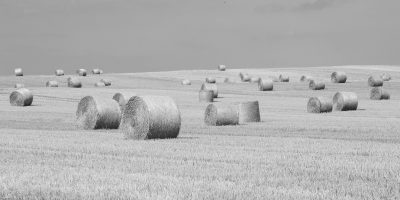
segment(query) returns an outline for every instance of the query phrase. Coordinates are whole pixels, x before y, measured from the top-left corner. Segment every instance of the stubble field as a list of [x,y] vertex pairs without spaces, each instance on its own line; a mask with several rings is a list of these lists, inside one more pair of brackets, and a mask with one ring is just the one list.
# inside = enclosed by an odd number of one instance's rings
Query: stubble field
[[[0,75],[0,199],[400,199],[400,68],[388,66],[345,66],[335,67],[228,70],[224,72],[209,70],[145,73],[92,75],[82,78],[83,89],[66,88],[66,78],[49,75],[16,77]],[[177,139],[135,141],[123,139],[123,134],[118,130],[82,130],[75,125],[75,113],[79,100],[86,95],[102,95],[112,97],[115,92],[129,93],[139,95],[170,95],[180,108],[182,121],[181,131]],[[220,96],[215,104],[259,100],[262,122],[233,126],[213,127],[204,125],[204,113],[207,103],[199,103],[197,93],[206,76],[216,77]],[[306,113],[306,105],[309,97],[314,96],[332,97],[338,91],[352,91],[358,94],[359,106],[357,111],[337,112],[318,114]],[[259,92],[256,84],[239,82],[238,72],[244,72],[265,78],[283,73],[291,77],[290,83],[274,83],[274,91]],[[389,101],[375,101],[369,99],[368,75],[390,73],[394,80],[384,83],[384,88],[392,94]],[[22,83],[34,93],[33,107],[10,107],[9,97],[15,83]],[[301,75],[309,75],[326,81],[326,89],[321,91],[308,90],[308,84],[299,81]],[[337,70],[347,72],[348,84],[330,84],[330,74]],[[112,79],[112,87],[96,88],[93,84],[102,78]],[[60,88],[45,88],[47,80],[59,80]],[[179,83],[182,78],[192,79],[192,85],[184,86]],[[231,77],[239,83],[223,83],[225,77]]]

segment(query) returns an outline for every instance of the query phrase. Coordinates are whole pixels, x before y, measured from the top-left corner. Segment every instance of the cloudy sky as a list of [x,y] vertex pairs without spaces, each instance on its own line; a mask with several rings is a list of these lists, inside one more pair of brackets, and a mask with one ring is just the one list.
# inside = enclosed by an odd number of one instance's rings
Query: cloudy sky
[[16,66],[24,68],[25,73],[49,74],[59,67],[70,73],[79,67],[92,68],[98,66],[109,72],[129,72],[192,69],[211,69],[221,63],[235,68],[298,67],[329,65],[366,64],[400,64],[400,0],[394,0],[168,0],[0,0],[0,74],[11,74]]

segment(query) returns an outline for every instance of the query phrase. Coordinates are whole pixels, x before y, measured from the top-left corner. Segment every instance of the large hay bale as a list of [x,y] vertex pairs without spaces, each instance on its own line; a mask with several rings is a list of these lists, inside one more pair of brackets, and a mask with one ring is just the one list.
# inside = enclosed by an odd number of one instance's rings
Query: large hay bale
[[357,110],[358,104],[358,98],[356,94],[357,93],[349,92],[338,92],[334,95],[333,100],[333,109],[339,111]]
[[125,106],[128,100],[132,97],[136,96],[136,94],[129,94],[131,95],[119,93],[115,93],[113,97],[111,98],[114,100],[118,103],[121,109],[122,112],[122,114],[125,108]]
[[371,75],[368,79],[368,85],[371,87],[378,87],[383,86],[383,80],[380,78],[376,78],[372,76]]
[[206,83],[216,83],[216,79],[212,77],[208,77],[205,79]]
[[251,83],[260,83],[258,82],[262,79],[259,77],[251,77],[250,80]]
[[181,119],[180,112],[176,104],[172,98],[164,96],[135,96],[129,100],[125,107],[120,128],[124,133],[126,139],[135,139],[176,138],[179,134],[181,123]]
[[243,102],[239,103],[238,107],[239,111],[239,123],[254,122],[260,122],[260,118],[259,103],[258,101],[250,101],[248,102]]
[[375,100],[386,100],[390,99],[390,93],[382,88],[383,87],[373,87],[370,92],[370,99]]
[[251,78],[250,75],[249,75],[246,73],[241,73],[240,71],[239,75],[241,79],[242,82],[249,82]]
[[97,82],[93,85],[96,87],[105,87],[106,86],[104,82]]
[[289,76],[285,76],[281,74],[280,76],[279,74],[279,81],[282,82],[289,82]]
[[23,70],[20,68],[16,68],[14,71],[16,76],[23,76]]
[[224,65],[219,65],[218,68],[219,71],[225,71],[226,70],[226,66]]
[[54,81],[47,81],[46,83],[46,87],[58,87],[58,82],[53,80]]
[[312,80],[314,79],[310,76],[306,75],[302,75],[300,79],[301,82],[308,82]]
[[102,97],[86,96],[80,100],[76,113],[78,127],[79,126],[84,129],[118,129],[119,125],[121,121],[121,111],[119,106],[117,102],[111,99]]
[[29,106],[32,104],[33,100],[33,95],[31,91],[25,88],[21,88],[16,90],[11,93],[9,98],[11,106]]
[[258,86],[260,91],[272,91],[273,89],[273,80],[267,79],[261,79],[259,82]]
[[185,79],[181,81],[181,84],[184,85],[191,85],[191,81],[187,79]]
[[240,124],[239,123],[239,114],[238,107],[237,105],[229,104],[212,104],[208,105],[205,111],[205,116],[204,121],[206,125],[215,126],[236,125]]
[[14,86],[14,88],[18,88],[16,89],[20,88],[24,88],[25,87],[24,84],[18,83],[17,82]]
[[87,70],[85,69],[78,69],[77,72],[79,76],[87,76]]
[[64,71],[60,69],[56,69],[58,70],[55,70],[55,75],[58,76],[64,76]]
[[315,113],[332,112],[333,107],[332,100],[328,98],[322,97],[310,97],[307,106],[307,111],[310,113]]
[[331,82],[336,83],[345,83],[347,79],[347,76],[345,72],[337,71],[339,72],[333,72],[331,75]]
[[199,102],[213,102],[214,96],[213,91],[211,90],[200,90],[199,93]]
[[309,83],[309,89],[314,90],[321,90],[325,89],[325,83],[321,82],[318,82],[314,80],[310,80]]
[[97,75],[101,74],[101,73],[100,69],[95,68],[97,69],[92,69],[92,74],[97,74]]
[[106,85],[104,86],[111,86],[111,80],[105,79],[101,79],[100,82],[102,82]]
[[81,82],[78,78],[74,77],[70,77],[67,79],[67,83],[68,87],[75,88],[80,88],[82,87],[82,83]]
[[390,81],[392,79],[391,75],[387,73],[382,73],[384,74],[380,74],[382,75],[380,76],[383,81]]
[[209,90],[213,91],[214,98],[217,98],[218,96],[218,89],[216,84],[204,83],[203,83],[200,90]]

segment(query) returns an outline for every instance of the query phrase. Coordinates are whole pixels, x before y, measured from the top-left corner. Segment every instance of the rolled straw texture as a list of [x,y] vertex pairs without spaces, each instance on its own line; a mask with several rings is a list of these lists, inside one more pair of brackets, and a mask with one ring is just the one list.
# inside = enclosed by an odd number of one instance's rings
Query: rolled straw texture
[[260,118],[259,103],[258,101],[251,101],[247,102],[242,102],[238,104],[239,114],[239,123],[254,122],[260,122]]
[[307,105],[307,111],[310,113],[319,113],[328,112],[332,112],[333,106],[332,99],[323,97],[311,97],[308,102]]
[[11,106],[29,106],[32,104],[33,100],[33,95],[31,91],[25,88],[21,88],[16,90],[11,93],[9,98]]
[[356,94],[357,93],[349,92],[338,92],[334,95],[333,100],[333,109],[337,111],[344,111],[353,110],[357,110],[358,104],[358,98]]
[[238,106],[233,104],[212,104],[208,105],[205,111],[205,116],[204,121],[206,125],[213,126],[237,125],[239,124],[239,115]]
[[331,82],[336,83],[345,83],[347,80],[347,76],[345,72],[337,71],[339,72],[333,72],[331,75]]

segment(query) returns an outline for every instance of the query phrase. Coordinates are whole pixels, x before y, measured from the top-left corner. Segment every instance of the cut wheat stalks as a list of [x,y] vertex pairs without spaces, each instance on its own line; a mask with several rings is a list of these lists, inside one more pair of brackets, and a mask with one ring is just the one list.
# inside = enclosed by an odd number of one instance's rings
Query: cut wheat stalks
[[67,83],[68,87],[75,88],[80,88],[82,87],[82,83],[81,82],[78,78],[74,77],[70,77],[67,79]]
[[259,103],[258,101],[250,101],[248,102],[242,102],[238,104],[239,116],[239,122],[240,124],[248,122],[260,122],[260,118]]
[[33,95],[31,91],[25,88],[21,88],[16,90],[11,93],[9,98],[11,106],[29,106],[32,104],[33,100]]
[[285,76],[281,74],[280,76],[279,74],[279,81],[282,82],[289,82],[289,76]]
[[224,65],[219,65],[218,68],[219,71],[225,71],[226,70],[226,66]]
[[318,82],[314,80],[310,80],[309,83],[309,89],[314,90],[324,90],[325,88],[325,83],[323,82]]
[[120,128],[123,132],[126,139],[134,139],[138,140],[149,139],[154,139],[158,138],[162,139],[167,138],[176,138],[179,134],[181,123],[181,119],[180,112],[176,104],[172,98],[165,96],[135,96],[129,100],[125,107]]
[[211,90],[200,90],[199,93],[199,102],[213,102],[214,96],[213,91]]
[[84,129],[118,129],[119,125],[121,121],[121,111],[119,106],[117,102],[111,99],[102,97],[86,96],[80,100],[76,113],[77,121],[78,126]]
[[237,125],[239,124],[239,115],[238,106],[233,104],[212,104],[208,105],[205,111],[205,116],[204,121],[206,125],[213,126]]
[[345,72],[341,72],[339,71],[337,72],[333,72],[331,75],[331,82],[336,83],[345,83],[347,80],[347,76]]
[[307,111],[310,113],[317,113],[332,112],[333,105],[332,100],[333,99],[322,97],[310,97],[307,106]]
[[58,87],[58,82],[53,80],[54,81],[47,81],[46,83],[46,87]]
[[272,91],[273,89],[273,80],[269,79],[260,79],[258,86],[260,91]]
[[64,71],[60,69],[56,69],[58,70],[55,70],[55,75],[58,76],[64,76]]
[[334,95],[333,100],[333,109],[337,111],[344,111],[353,110],[357,110],[358,104],[358,98],[356,94],[357,93],[349,92],[338,92]]
[[368,85],[371,87],[378,87],[383,86],[383,80],[380,78],[376,78],[372,76],[371,75],[368,79]]
[[370,92],[370,99],[375,100],[389,100],[390,98],[390,93],[382,88],[383,87],[373,87]]
[[214,98],[217,98],[218,96],[218,89],[216,84],[204,83],[203,83],[200,90],[209,90],[213,91]]

